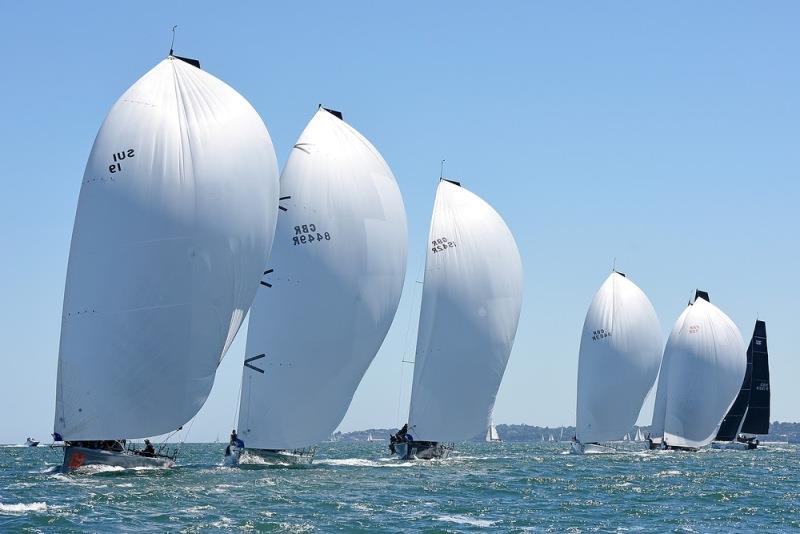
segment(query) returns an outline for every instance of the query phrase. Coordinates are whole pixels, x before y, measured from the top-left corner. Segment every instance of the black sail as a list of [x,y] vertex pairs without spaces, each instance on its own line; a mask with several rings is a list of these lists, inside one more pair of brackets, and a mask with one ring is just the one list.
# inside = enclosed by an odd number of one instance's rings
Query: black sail
[[740,391],[731,407],[726,415],[723,419],[716,437],[715,441],[732,441],[737,437],[741,423],[747,412],[751,394],[751,390],[753,363],[753,358],[752,351],[748,348],[747,355],[747,362],[746,371]]
[[749,405],[744,421],[741,427],[741,432],[747,434],[768,434],[769,430],[770,404],[770,387],[766,327],[764,321],[756,320],[754,332],[748,350],[748,370],[752,361],[752,379],[750,388]]

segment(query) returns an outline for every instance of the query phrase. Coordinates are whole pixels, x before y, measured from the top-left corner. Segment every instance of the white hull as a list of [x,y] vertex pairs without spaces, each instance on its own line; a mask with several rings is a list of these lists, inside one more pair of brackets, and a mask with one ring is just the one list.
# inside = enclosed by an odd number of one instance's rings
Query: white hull
[[616,454],[618,451],[610,447],[592,443],[586,443],[586,444],[575,441],[571,442],[570,454]]
[[126,469],[137,468],[169,468],[174,466],[174,460],[166,457],[147,457],[128,451],[117,452],[105,450],[71,446],[65,447],[63,466],[67,471],[89,465],[100,465],[121,467]]

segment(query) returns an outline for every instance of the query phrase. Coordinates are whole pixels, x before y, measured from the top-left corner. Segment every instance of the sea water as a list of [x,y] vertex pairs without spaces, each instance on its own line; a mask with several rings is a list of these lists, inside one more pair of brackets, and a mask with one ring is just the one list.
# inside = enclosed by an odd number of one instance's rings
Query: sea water
[[569,443],[516,444],[506,443],[458,444],[452,457],[442,461],[400,461],[388,457],[386,442],[321,444],[311,467],[228,468],[222,466],[223,444],[186,444],[181,447],[177,468],[165,470],[90,467],[72,474],[59,473],[61,450],[46,448],[0,448],[0,532],[402,532],[413,531],[436,532],[731,532],[757,529],[770,532],[800,530],[800,449],[793,445],[770,445],[756,451],[706,450],[697,453],[632,451],[621,454],[576,456],[568,454]]

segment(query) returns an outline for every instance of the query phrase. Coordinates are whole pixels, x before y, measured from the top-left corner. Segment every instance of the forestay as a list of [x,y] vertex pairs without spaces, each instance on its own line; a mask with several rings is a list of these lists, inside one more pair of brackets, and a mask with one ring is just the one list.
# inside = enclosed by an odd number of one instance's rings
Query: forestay
[[662,336],[658,319],[651,303],[641,289],[620,273],[612,272],[596,293],[587,312],[581,338],[579,358],[577,401],[577,422],[576,437],[582,444],[616,440],[628,432],[635,423],[645,398],[655,382],[662,353]]
[[250,305],[272,243],[277,212],[278,176],[275,154],[265,125],[247,101],[224,82],[172,55],[153,68],[124,93],[109,112],[95,140],[83,178],[72,238],[64,298],[54,430],[66,440],[90,440],[152,436],[174,430],[195,415],[209,394],[217,366],[234,337]]
[[665,348],[654,411],[653,434],[657,436],[663,435],[668,446],[698,448],[709,444],[716,435],[722,420],[738,394],[746,370],[746,356],[743,340],[737,327],[721,310],[703,298],[696,298],[694,303],[683,312],[674,326]]
[[519,253],[511,232],[494,209],[477,196],[456,184],[442,179],[437,190],[429,236],[419,324],[409,421],[410,432],[415,439],[445,442],[465,440],[484,434],[489,423],[495,399],[511,350],[518,323],[522,298],[522,268]]
[[343,418],[360,380],[379,349],[396,312],[404,280],[407,255],[406,217],[401,195],[391,170],[376,149],[359,133],[335,115],[323,108],[314,116],[294,146],[281,177],[281,204],[274,249],[250,316],[238,427],[247,448],[282,449],[305,447],[327,438]]

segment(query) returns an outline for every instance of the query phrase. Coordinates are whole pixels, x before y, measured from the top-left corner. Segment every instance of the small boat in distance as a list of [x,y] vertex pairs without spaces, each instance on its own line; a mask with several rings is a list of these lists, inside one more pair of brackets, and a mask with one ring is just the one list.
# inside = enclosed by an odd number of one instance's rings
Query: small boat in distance
[[24,446],[29,447],[37,447],[40,443],[40,442],[30,437],[27,437],[26,441],[24,445]]
[[660,448],[664,449],[695,450],[709,445],[717,434],[723,418],[734,402],[742,385],[746,369],[746,353],[740,332],[731,319],[710,302],[708,293],[697,290],[694,298],[677,320],[666,343],[659,377],[650,436],[647,441],[650,449]]
[[642,433],[641,428],[637,427],[637,428],[634,441],[637,442],[642,442],[644,441],[644,437]]
[[513,235],[501,217],[489,204],[454,181],[441,178],[436,193],[427,248],[408,423],[391,439],[390,450],[404,459],[424,459],[443,458],[452,450],[453,442],[469,440],[484,433],[489,425],[496,396],[509,358],[517,328],[522,302],[522,263]]
[[217,369],[250,307],[272,242],[278,203],[277,163],[269,134],[259,115],[243,97],[224,82],[200,69],[199,61],[171,54],[136,81],[113,105],[98,132],[85,169],[72,233],[63,303],[53,438],[64,443],[64,470],[94,464],[124,467],[171,467],[176,455],[146,443],[143,450],[128,444],[126,440],[176,432],[199,411],[211,391]]
[[499,435],[496,427],[492,420],[490,423],[485,438],[485,442],[503,442]]
[[369,433],[367,438],[367,442],[372,442],[376,441],[371,433]]
[[766,327],[764,321],[757,320],[747,352],[747,369],[738,396],[723,420],[712,447],[723,449],[731,448],[740,449],[757,449],[759,442],[757,435],[769,434],[770,398],[770,385]]

